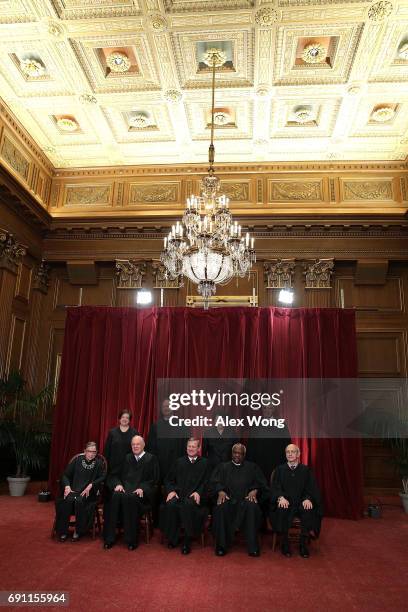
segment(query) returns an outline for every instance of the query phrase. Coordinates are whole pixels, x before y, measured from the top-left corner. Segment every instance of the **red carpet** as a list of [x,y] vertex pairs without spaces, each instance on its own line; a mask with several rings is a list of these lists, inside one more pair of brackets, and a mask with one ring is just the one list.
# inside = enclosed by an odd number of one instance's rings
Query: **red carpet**
[[270,535],[264,536],[261,558],[249,558],[241,542],[224,558],[216,558],[209,543],[203,550],[198,543],[189,557],[183,557],[178,550],[169,550],[160,544],[157,531],[149,546],[143,543],[135,552],[129,552],[120,542],[111,551],[104,551],[100,540],[85,539],[75,545],[70,542],[62,544],[50,539],[54,508],[52,503],[39,504],[33,494],[17,499],[0,494],[0,533],[2,548],[0,564],[0,590],[65,591],[70,593],[70,610],[143,610],[148,612],[194,610],[201,612],[212,610],[262,612],[270,610],[343,611],[404,611],[408,609],[408,518],[399,507],[385,507],[382,519],[366,519],[357,522],[329,519],[324,520],[319,552],[313,549],[309,560],[296,556],[289,560],[270,550]]

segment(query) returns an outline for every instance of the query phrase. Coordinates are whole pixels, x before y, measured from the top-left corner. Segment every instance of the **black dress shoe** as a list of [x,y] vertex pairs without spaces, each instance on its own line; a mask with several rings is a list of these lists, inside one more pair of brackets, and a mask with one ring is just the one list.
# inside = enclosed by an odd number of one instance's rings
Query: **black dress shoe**
[[310,554],[309,555],[309,551],[306,545],[301,545],[299,549],[300,556],[303,558],[309,558]]
[[284,556],[288,557],[288,558],[292,556],[291,550],[288,542],[283,542],[281,547],[281,551]]
[[184,555],[187,555],[191,553],[191,548],[190,546],[185,544],[186,545],[183,545],[181,549],[181,553]]
[[260,556],[260,552],[258,548],[257,550],[252,551],[248,553],[250,555],[248,556],[254,557],[258,557]]
[[224,548],[220,547],[218,548],[217,548],[215,552],[216,556],[225,556],[226,554],[226,550]]
[[129,544],[128,546],[128,550],[131,551],[135,550],[137,547],[137,546],[133,544]]
[[103,546],[104,549],[107,550],[112,548],[113,544],[108,542],[105,542]]
[[61,542],[65,542],[66,541],[68,536],[66,535],[60,535],[59,537],[59,541]]

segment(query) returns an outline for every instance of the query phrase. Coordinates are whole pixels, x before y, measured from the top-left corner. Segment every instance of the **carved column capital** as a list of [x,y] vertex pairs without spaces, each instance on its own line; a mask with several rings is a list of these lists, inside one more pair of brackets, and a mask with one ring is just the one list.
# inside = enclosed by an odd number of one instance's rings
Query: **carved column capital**
[[173,289],[178,289],[183,286],[182,279],[181,275],[180,275],[173,279],[170,277],[164,264],[158,261],[153,261],[151,265],[154,277],[154,288]]
[[264,272],[266,288],[269,289],[278,289],[293,288],[293,279],[295,268],[295,259],[277,259],[264,262]]
[[334,259],[330,259],[322,259],[308,260],[303,262],[303,273],[305,277],[305,289],[331,289],[331,278],[334,267]]
[[143,278],[146,273],[146,264],[144,261],[128,260],[115,260],[115,264],[117,280],[117,289],[133,289],[142,287]]
[[26,247],[17,242],[13,235],[0,229],[0,268],[5,268],[16,274],[17,273],[18,265],[23,257],[26,253]]
[[51,269],[49,265],[43,260],[42,260],[39,265],[35,268],[33,280],[33,289],[39,291],[44,294],[47,294],[50,283],[50,275]]

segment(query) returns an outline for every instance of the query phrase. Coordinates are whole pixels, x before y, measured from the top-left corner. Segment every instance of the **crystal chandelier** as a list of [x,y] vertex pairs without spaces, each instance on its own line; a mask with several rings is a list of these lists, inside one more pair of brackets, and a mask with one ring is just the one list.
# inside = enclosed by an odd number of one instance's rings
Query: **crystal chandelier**
[[209,148],[209,163],[208,174],[201,180],[201,195],[187,198],[186,207],[182,220],[173,225],[168,237],[164,238],[164,249],[160,257],[170,279],[185,276],[198,286],[197,290],[204,300],[204,307],[208,308],[209,298],[216,293],[216,284],[226,284],[234,277],[243,277],[250,272],[252,265],[256,260],[253,238],[247,233],[243,237],[241,226],[234,222],[229,207],[229,199],[224,195],[220,195],[220,180],[214,174],[215,149],[213,144],[214,130],[215,70],[226,62],[226,56],[220,49],[212,48],[207,51],[203,60],[212,70],[212,93],[211,142]]

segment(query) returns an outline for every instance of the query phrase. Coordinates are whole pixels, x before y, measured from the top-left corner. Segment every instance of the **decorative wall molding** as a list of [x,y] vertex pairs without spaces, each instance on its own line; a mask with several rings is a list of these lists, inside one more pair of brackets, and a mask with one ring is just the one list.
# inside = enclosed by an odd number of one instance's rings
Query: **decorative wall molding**
[[282,289],[286,288],[288,289],[293,287],[293,278],[296,264],[294,259],[276,259],[278,260],[266,261],[264,262],[265,282],[267,289]]
[[310,201],[314,202],[322,200],[322,189],[320,181],[308,181],[298,182],[294,180],[288,181],[269,180],[269,201]]
[[313,261],[303,261],[303,273],[305,277],[305,289],[326,289],[331,288],[331,278],[334,267],[334,259],[317,259]]
[[172,279],[168,278],[168,274],[166,269],[164,265],[160,262],[153,261],[151,265],[153,273],[154,279],[154,288],[167,289],[179,289],[183,285],[181,276],[176,277],[178,278]]
[[110,204],[111,198],[111,185],[103,185],[81,186],[79,185],[74,187],[69,185],[66,189],[65,206],[93,206],[98,205],[105,206]]
[[116,259],[115,262],[117,281],[117,289],[133,289],[142,287],[143,278],[146,273],[146,263],[144,262],[133,260],[120,260]]
[[129,204],[148,203],[148,204],[155,203],[167,203],[178,202],[179,198],[179,183],[160,183],[158,184],[138,183],[136,184],[131,184],[130,187]]
[[13,235],[3,230],[0,230],[0,268],[5,268],[16,274],[18,269],[18,265],[23,257],[26,253],[26,247],[21,244],[15,239]]
[[1,156],[5,162],[9,164],[17,174],[19,174],[27,183],[28,179],[30,166],[29,162],[17,148],[9,139],[5,137],[2,145],[1,152]]
[[371,201],[371,200],[378,201],[393,201],[393,196],[392,183],[390,180],[386,181],[362,181],[345,181],[343,185],[344,187],[344,201],[351,201],[362,200]]

